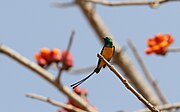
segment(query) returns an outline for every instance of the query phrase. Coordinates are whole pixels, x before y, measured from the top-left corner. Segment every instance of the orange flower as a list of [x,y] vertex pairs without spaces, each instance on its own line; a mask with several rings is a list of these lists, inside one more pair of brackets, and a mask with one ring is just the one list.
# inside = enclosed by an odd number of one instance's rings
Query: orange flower
[[40,53],[41,57],[45,59],[46,61],[50,62],[51,58],[50,60],[51,56],[50,55],[50,50],[47,48],[42,48],[41,50],[40,48]]
[[62,58],[60,50],[57,48],[53,48],[51,51],[51,60],[55,62],[60,62]]
[[44,67],[47,63],[47,61],[43,58],[42,58],[40,54],[36,53],[34,56],[34,58],[37,62],[39,66],[40,65],[42,67]]
[[154,45],[156,46],[152,46],[152,51],[156,53],[159,53],[160,51],[160,46],[158,45]]
[[162,48],[168,47],[169,44],[168,41],[161,41],[163,42],[159,43],[159,46]]
[[41,57],[39,53],[36,53],[34,56],[34,58],[36,61]]
[[152,38],[150,38],[149,40],[148,38],[147,44],[150,48],[151,47],[155,45],[156,45],[156,41]]
[[170,33],[164,34],[164,35],[161,33],[156,34],[154,37],[148,39],[147,41],[147,45],[148,47],[145,51],[146,54],[150,54],[154,52],[156,54],[161,55],[165,55],[167,51],[167,47],[174,42],[174,40]]
[[146,54],[150,55],[148,54],[151,54],[153,52],[152,49],[153,48],[148,48],[145,50]]
[[60,50],[58,48],[54,48],[51,50],[51,54],[55,55],[60,54]]
[[54,62],[60,62],[61,60],[61,54],[59,49],[58,48],[54,48],[51,50],[50,50],[47,48],[41,48],[38,54],[37,52],[34,56],[34,58],[40,66],[44,67],[46,65],[50,64]]
[[164,37],[162,33],[159,33],[155,35],[155,38],[154,38],[157,43],[159,43],[163,41],[164,39]]
[[168,33],[164,36],[166,37],[169,44],[172,44],[174,41],[174,39],[170,33]]

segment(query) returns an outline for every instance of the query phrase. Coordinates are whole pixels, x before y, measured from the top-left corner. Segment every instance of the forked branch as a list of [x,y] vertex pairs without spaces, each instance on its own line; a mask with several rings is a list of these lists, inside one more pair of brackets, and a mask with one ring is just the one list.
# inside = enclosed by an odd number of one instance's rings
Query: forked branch
[[47,81],[60,91],[62,93],[66,96],[74,101],[79,105],[83,107],[83,109],[88,111],[93,112],[94,110],[92,106],[91,106],[86,102],[79,96],[75,93],[70,90],[69,88],[58,83],[53,79],[55,79],[53,74],[50,73],[46,70],[36,64],[28,59],[21,55],[17,52],[10,48],[2,44],[0,44],[0,53],[2,53],[6,55],[7,56],[8,56],[21,64],[25,67],[33,71],[38,75]]

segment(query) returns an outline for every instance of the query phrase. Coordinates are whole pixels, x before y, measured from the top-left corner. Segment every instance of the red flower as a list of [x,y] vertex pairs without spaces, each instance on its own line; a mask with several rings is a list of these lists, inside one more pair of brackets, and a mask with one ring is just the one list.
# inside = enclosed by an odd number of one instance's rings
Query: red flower
[[42,67],[44,67],[47,63],[47,62],[44,58],[43,59],[41,55],[37,53],[37,54],[34,55],[34,57],[38,64],[39,65]]
[[50,54],[50,50],[47,48],[44,48],[40,49],[40,56],[45,59],[49,64],[51,60],[50,57],[51,59]]
[[75,93],[79,95],[83,95],[87,96],[88,92],[86,89],[83,89],[79,87],[75,87],[77,88],[73,89]]
[[73,60],[73,56],[65,50],[63,51],[62,52],[62,61],[64,64],[65,69],[67,69],[71,68],[74,64]]
[[158,34],[153,37],[152,37],[147,40],[147,44],[148,48],[145,50],[146,54],[149,54],[154,53],[160,55],[165,55],[167,51],[167,47],[173,43],[174,41],[173,37],[168,33],[163,35],[162,33],[158,33]]
[[71,112],[63,108],[61,109],[60,109],[56,112]]
[[[78,87],[76,87],[73,91],[81,97],[82,97],[87,104],[89,103],[87,97],[86,97],[88,93],[89,92],[85,89]],[[83,110],[84,109],[71,99],[68,99],[67,105],[68,104],[70,104],[74,106]],[[72,112],[72,111],[62,108],[63,109],[60,109],[56,112]],[[97,112],[97,108],[93,106],[92,106],[95,112]]]

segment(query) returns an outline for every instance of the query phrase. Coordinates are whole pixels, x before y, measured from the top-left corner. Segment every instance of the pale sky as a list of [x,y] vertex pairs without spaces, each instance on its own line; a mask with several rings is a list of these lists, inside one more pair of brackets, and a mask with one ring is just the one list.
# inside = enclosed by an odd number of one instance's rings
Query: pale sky
[[[69,37],[72,30],[76,31],[75,37],[72,45],[71,52],[74,57],[75,65],[73,69],[89,66],[96,65],[97,61],[96,54],[100,52],[102,47],[98,40],[96,35],[89,25],[89,24],[77,6],[62,9],[54,8],[49,5],[55,1],[49,0],[27,0],[29,1],[19,0],[10,1],[6,0],[0,0],[0,12],[1,16],[0,21],[0,42],[12,48],[31,60],[34,61],[33,56],[40,48],[45,47],[53,48],[56,47],[62,50],[66,49]],[[162,4],[157,9],[152,9],[148,6],[133,6],[111,7],[96,5],[96,9],[103,19],[103,20],[120,45],[126,47],[127,54],[132,60],[139,72],[142,73],[142,72],[138,64],[127,45],[127,39],[131,38],[136,45],[147,66],[157,81],[167,99],[170,103],[179,102],[180,100],[179,93],[180,95],[179,81],[180,77],[179,73],[180,59],[180,53],[168,53],[165,57],[153,55],[148,56],[143,52],[146,48],[146,40],[150,37],[160,32],[165,33],[170,32],[175,39],[175,41],[172,47],[179,47],[180,43],[180,21],[180,11],[179,2]],[[26,98],[24,94],[31,92],[56,99],[61,102],[65,102],[68,100],[53,87],[34,73],[3,55],[0,55],[0,85],[1,91],[0,96],[1,112],[55,112],[58,108],[46,103]],[[118,110],[125,110],[130,112],[144,107],[142,103],[131,93],[127,90],[111,71],[107,68],[102,69],[99,75],[95,75],[80,86],[87,89],[89,93],[88,98],[91,104],[97,107],[102,112],[114,112]],[[62,82],[67,86],[84,77],[90,73],[78,75],[71,75],[66,72],[62,73]],[[52,70],[55,75],[58,74]],[[62,2],[67,0],[61,0]]]

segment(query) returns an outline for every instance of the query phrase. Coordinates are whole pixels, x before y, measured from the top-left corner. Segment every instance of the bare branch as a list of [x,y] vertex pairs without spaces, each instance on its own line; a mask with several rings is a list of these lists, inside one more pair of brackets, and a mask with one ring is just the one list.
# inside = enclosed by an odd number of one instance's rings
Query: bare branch
[[92,12],[92,7],[93,9],[92,3],[88,3],[81,0],[76,0],[77,3],[82,11],[84,15],[87,19],[90,24],[97,35],[97,36],[102,43],[103,43],[102,38],[108,36],[112,38],[115,46],[116,50],[113,57],[113,62],[119,66],[120,68],[124,73],[124,74],[137,90],[149,101],[153,104],[156,105],[160,104],[160,102],[156,95],[152,92],[150,88],[148,87],[143,78],[138,72],[134,66],[133,63],[127,55],[123,52],[122,51],[120,46],[115,40],[110,32],[106,26],[103,22],[102,19],[99,14],[95,11]]
[[141,68],[144,73],[145,76],[147,80],[152,86],[157,94],[159,98],[162,102],[163,104],[167,104],[168,103],[166,99],[161,91],[159,86],[157,84],[155,80],[151,74],[148,70],[141,57],[132,41],[129,39],[128,42],[128,44],[131,49]]
[[[159,6],[159,4],[164,3],[169,1],[171,0],[138,0],[124,1],[114,1],[100,0],[85,0],[85,1],[97,4],[108,6],[120,6],[135,5],[149,5],[154,8],[155,7]],[[176,1],[178,0],[174,0],[172,1]]]
[[6,46],[1,44],[0,47],[0,52],[6,55],[23,65],[27,68],[35,72],[36,73],[51,84],[61,92],[69,98],[76,102],[77,104],[82,106],[84,110],[91,111],[89,112],[94,112],[94,111],[93,107],[92,107],[79,96],[75,93],[71,91],[68,87],[64,86],[61,85],[57,83],[54,79],[54,75],[53,75],[46,70],[34,63],[28,59],[21,55],[15,51]]
[[[67,48],[67,52],[69,52],[71,47],[72,43],[75,33],[74,29],[71,33],[69,41]],[[66,55],[66,57],[67,57],[67,56]]]
[[81,74],[85,73],[90,72],[93,70],[95,70],[93,69],[97,66],[93,65],[95,66],[84,67],[86,68],[73,69],[68,71],[69,74]]
[[27,97],[38,100],[49,103],[55,106],[67,109],[68,110],[75,112],[88,112],[86,111],[85,111],[76,107],[72,105],[59,102],[50,98],[35,94],[31,93],[27,93],[26,96]]
[[[167,104],[159,106],[156,106],[156,109],[157,107],[160,111],[169,110],[176,109],[180,108],[180,103],[174,103],[172,104]],[[134,112],[151,112],[147,109],[141,109],[143,110],[138,110]]]
[[169,48],[168,47],[167,52],[180,52],[180,48]]
[[64,3],[58,3],[60,2],[56,3],[56,2],[51,4],[52,7],[61,8],[71,7],[77,4],[73,1],[72,2]]
[[98,54],[98,57],[106,63],[106,64],[109,68],[120,80],[125,86],[125,87],[133,93],[145,106],[153,112],[158,112],[160,111],[156,108],[147,100],[136,90],[132,87],[134,86],[131,86],[129,82],[116,70],[114,66],[109,63],[101,54]]
[[67,53],[65,54],[65,58],[63,59],[62,66],[59,70],[58,76],[56,77],[55,81],[60,84],[60,77],[64,69],[66,60],[71,47],[72,43],[75,33],[75,31],[73,30],[70,36],[68,45],[66,51],[67,49]]

